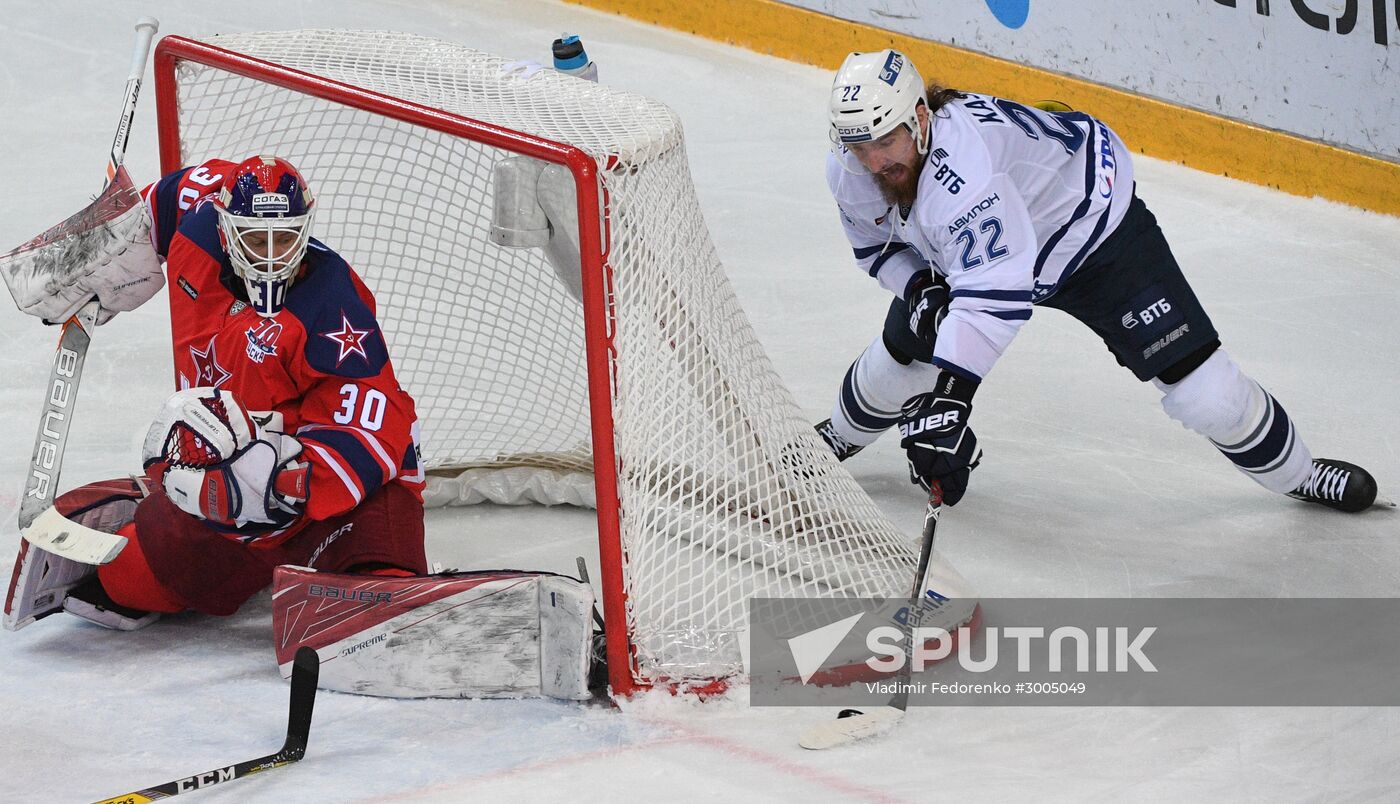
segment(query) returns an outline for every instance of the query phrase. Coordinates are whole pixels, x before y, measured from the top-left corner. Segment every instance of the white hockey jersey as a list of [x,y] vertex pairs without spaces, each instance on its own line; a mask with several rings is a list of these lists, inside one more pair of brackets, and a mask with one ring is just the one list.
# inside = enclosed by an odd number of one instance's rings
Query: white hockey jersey
[[914,275],[928,267],[946,277],[951,290],[949,312],[939,328],[933,364],[978,380],[984,378],[1031,313],[1032,305],[1049,298],[1121,221],[1133,194],[1132,164],[1124,143],[1103,123],[1083,113],[1051,113],[987,95],[969,94],[946,105],[933,116],[932,139],[913,207],[902,214],[885,201],[873,177],[845,149],[828,157],[827,178],[859,267],[901,297]]

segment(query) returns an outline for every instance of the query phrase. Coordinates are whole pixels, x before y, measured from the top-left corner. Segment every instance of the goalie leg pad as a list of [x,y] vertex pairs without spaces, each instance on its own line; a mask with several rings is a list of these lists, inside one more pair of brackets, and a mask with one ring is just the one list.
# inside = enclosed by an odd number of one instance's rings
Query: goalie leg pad
[[[16,630],[38,619],[61,610],[67,593],[92,576],[98,567],[65,559],[22,540],[5,603],[4,626],[10,630]],[[54,505],[60,514],[86,527],[113,534],[133,520],[139,502],[144,495],[141,485],[130,479],[120,479],[90,484],[60,495]]]
[[62,609],[64,599],[69,591],[94,574],[98,567],[61,557],[21,540],[4,607],[3,625],[8,630],[16,630]]
[[304,645],[315,649],[322,659],[321,688],[388,697],[515,698],[541,696],[580,701],[589,698],[588,676],[592,660],[592,588],[578,580],[542,572],[496,571],[393,577],[325,573],[287,565],[276,569],[273,596],[273,634],[283,677],[290,676],[295,652]]

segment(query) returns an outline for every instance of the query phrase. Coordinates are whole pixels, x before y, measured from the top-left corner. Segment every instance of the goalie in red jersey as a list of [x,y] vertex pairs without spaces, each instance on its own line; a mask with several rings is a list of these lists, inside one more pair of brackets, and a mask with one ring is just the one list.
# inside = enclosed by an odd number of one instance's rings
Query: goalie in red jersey
[[[144,441],[145,477],[92,484],[60,496],[55,507],[74,522],[127,537],[128,543],[111,563],[75,570],[61,608],[100,624],[127,630],[147,624],[160,612],[194,611],[227,616],[271,582],[276,565],[293,564],[325,571],[408,576],[427,572],[423,543],[422,470],[417,453],[415,404],[395,378],[370,291],[342,257],[310,236],[316,203],[305,179],[288,161],[270,156],[256,156],[239,163],[213,160],[172,173],[144,190],[141,221],[168,280],[177,393],[165,405]],[[128,283],[113,280],[94,290],[106,311],[129,310],[154,294],[159,282],[131,281],[143,298],[124,298]],[[153,263],[140,243],[116,262]]]

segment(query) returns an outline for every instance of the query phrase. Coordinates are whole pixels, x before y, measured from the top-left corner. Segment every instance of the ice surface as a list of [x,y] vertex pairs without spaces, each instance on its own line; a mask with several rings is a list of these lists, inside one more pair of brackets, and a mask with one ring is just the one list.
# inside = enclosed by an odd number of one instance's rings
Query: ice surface
[[[540,702],[391,701],[321,693],[308,758],[296,766],[207,791],[202,800],[858,800],[1394,800],[1400,796],[1400,717],[1391,708],[918,709],[889,739],[813,755],[796,747],[796,731],[830,711],[749,709],[741,698],[702,705],[657,695],[613,710]],[[549,42],[562,31],[582,34],[606,81],[660,99],[680,112],[706,220],[737,291],[777,367],[814,420],[824,417],[845,366],[878,330],[887,298],[853,266],[822,179],[827,72],[543,0],[436,2],[253,0],[218,5],[167,0],[62,3],[10,0],[0,21],[0,186],[6,194],[0,246],[16,245],[81,207],[98,189],[128,61],[131,25],[142,13],[158,16],[165,34],[304,27],[391,28],[440,37],[513,57],[547,60]],[[1392,596],[1400,582],[1400,516],[1375,511],[1353,518],[1275,498],[1239,475],[1204,442],[1162,415],[1153,389],[1132,381],[1088,331],[1057,312],[1042,309],[1028,325],[977,398],[977,422],[988,455],[965,502],[945,515],[938,548],[985,596]],[[1317,455],[1347,458],[1370,468],[1394,497],[1400,488],[1399,373],[1400,221],[1139,159],[1138,183],[1234,357],[1283,402]],[[283,737],[287,689],[275,671],[264,595],[232,619],[175,616],[136,634],[106,632],[61,615],[0,638],[0,798],[16,801],[87,801],[274,751]],[[159,300],[97,331],[62,477],[66,488],[133,469],[147,422],[171,387],[164,302]],[[429,559],[452,565],[571,569],[576,552],[596,560],[588,511],[486,509],[429,513]],[[0,302],[0,557],[14,554],[13,524],[56,334]],[[882,506],[916,533],[922,506],[888,437],[848,465]],[[137,182],[155,177],[154,115],[148,85],[127,161]]]

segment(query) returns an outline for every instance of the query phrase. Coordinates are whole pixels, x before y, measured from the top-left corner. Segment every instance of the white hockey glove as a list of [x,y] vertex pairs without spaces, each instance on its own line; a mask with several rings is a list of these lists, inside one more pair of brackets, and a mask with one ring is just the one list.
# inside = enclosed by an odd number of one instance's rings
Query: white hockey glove
[[53,324],[62,322],[95,296],[102,306],[96,322],[103,324],[118,312],[134,310],[156,294],[165,281],[150,233],[151,222],[144,204],[123,168],[101,195],[82,211],[0,258],[0,271],[19,309]]
[[295,461],[302,449],[298,439],[281,432],[281,414],[244,411],[231,393],[208,388],[182,390],[169,399],[148,432],[143,449],[143,462],[150,477],[160,483],[176,507],[201,519],[237,528],[252,523],[282,525],[299,515],[307,496],[310,464]]

